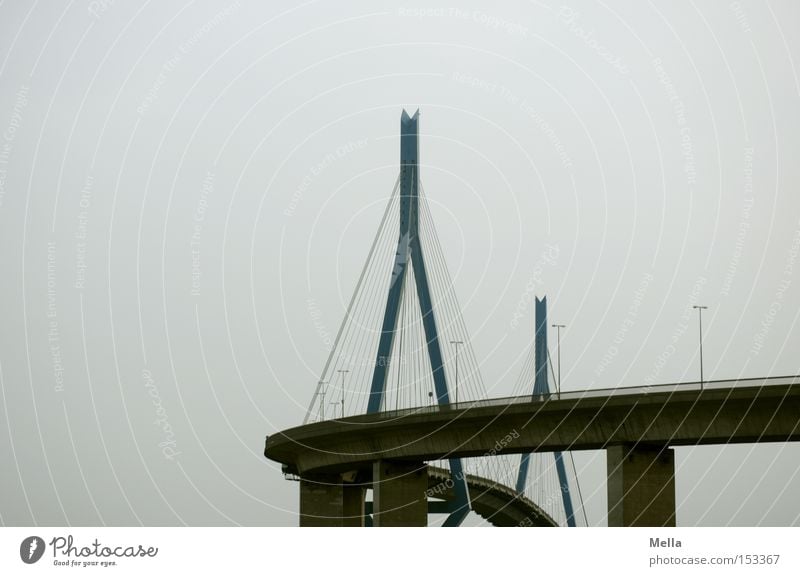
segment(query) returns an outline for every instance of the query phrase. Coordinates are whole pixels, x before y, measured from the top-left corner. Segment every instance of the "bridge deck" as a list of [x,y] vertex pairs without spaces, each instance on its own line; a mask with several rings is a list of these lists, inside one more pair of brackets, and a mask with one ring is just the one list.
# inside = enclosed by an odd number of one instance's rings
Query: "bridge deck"
[[[528,498],[509,487],[487,478],[470,474],[466,474],[472,510],[496,527],[555,527],[559,525],[540,506]],[[452,484],[448,482],[451,478],[450,471],[442,468],[428,466],[429,488],[436,491],[436,495],[448,500],[454,498]]]
[[530,396],[437,406],[358,416],[300,426],[269,436],[265,448],[265,456],[285,465],[286,470],[296,474],[367,469],[377,458],[428,461],[446,458],[484,456],[497,449],[497,442],[513,432],[517,437],[501,448],[503,453],[516,453],[598,449],[613,445],[641,443],[665,446],[792,441],[800,440],[800,377],[708,382],[702,391],[698,385],[673,385],[545,395],[534,399]]

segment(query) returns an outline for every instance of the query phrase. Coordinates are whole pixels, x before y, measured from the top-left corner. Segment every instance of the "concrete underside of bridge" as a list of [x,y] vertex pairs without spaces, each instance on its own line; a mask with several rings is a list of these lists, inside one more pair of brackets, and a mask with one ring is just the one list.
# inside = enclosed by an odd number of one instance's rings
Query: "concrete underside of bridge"
[[310,527],[363,526],[366,488],[361,485],[343,482],[341,476],[332,474],[311,476],[300,479],[300,504],[299,508],[300,526]]
[[[444,514],[455,497],[452,478],[449,470],[418,463],[384,461],[373,464],[372,477],[350,474],[310,475],[300,480],[300,527],[364,527],[368,514],[375,526],[426,526],[431,509]],[[472,510],[493,525],[501,527],[555,527],[557,523],[535,503],[511,489],[490,479],[466,474]],[[366,491],[373,487],[373,499],[367,511]],[[380,478],[376,485],[374,478]],[[430,500],[435,497],[442,500]]]
[[[502,446],[502,453],[515,453],[602,449],[608,450],[609,525],[621,526],[645,525],[654,526],[675,525],[674,462],[669,446],[800,441],[800,386],[790,384],[660,392],[533,401],[492,402],[365,415],[317,423],[286,430],[267,438],[265,456],[284,464],[285,470],[304,478],[321,474],[372,474],[375,461],[395,460],[419,463],[448,458],[482,456],[496,451],[497,442],[514,430],[514,441]],[[420,480],[413,489],[400,488],[401,496],[383,494],[382,506],[414,508],[409,493],[419,489]],[[343,490],[340,498],[334,489],[330,500],[334,509],[350,510]],[[309,511],[311,492],[304,508],[301,494],[301,511]],[[403,474],[389,478],[403,484]]]
[[354,481],[348,481],[348,475],[310,475],[300,479],[300,526],[312,527],[339,526],[364,526],[366,517],[365,498],[367,488],[371,487],[373,491],[373,500],[371,509],[373,525],[377,527],[426,526],[428,511],[427,493],[429,481],[426,463],[415,462],[379,460],[373,463],[371,480],[366,482],[354,475],[349,477]]
[[427,465],[421,462],[379,460],[373,463],[371,478],[367,479],[363,476],[343,474],[309,475],[300,479],[300,526],[311,527],[349,526],[364,526],[366,517],[365,497],[367,488],[372,488],[373,498],[371,509],[373,525],[377,527],[426,526],[428,511],[427,492],[429,484]]

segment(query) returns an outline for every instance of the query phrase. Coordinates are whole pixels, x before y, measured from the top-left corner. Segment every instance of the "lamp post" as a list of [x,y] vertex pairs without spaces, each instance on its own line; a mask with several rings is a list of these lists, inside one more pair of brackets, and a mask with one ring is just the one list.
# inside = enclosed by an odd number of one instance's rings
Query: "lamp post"
[[458,403],[458,384],[459,386],[458,377],[458,357],[459,345],[463,345],[463,341],[450,341],[451,344],[455,346],[455,403]]
[[327,383],[324,381],[319,381],[320,387],[318,393],[320,397],[320,420],[325,420],[325,412],[324,407],[326,391],[325,387]]
[[558,367],[557,390],[557,395],[560,399],[561,377],[561,373],[560,350],[560,332],[561,328],[565,328],[566,326],[562,324],[554,324],[551,326],[557,328],[557,361]]
[[704,380],[703,363],[703,349],[702,344],[703,340],[702,335],[702,311],[707,309],[707,306],[694,305],[693,308],[698,310],[699,316],[699,343],[700,365],[700,386],[701,392],[703,389]]
[[350,371],[345,369],[341,369],[336,371],[342,375],[341,382],[342,397],[341,398],[342,418],[344,418],[344,408],[345,386],[345,374]]

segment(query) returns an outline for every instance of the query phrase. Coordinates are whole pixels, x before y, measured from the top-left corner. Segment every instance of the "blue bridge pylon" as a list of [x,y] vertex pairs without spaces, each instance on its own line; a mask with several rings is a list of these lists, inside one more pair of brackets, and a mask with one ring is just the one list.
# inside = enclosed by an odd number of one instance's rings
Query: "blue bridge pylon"
[[[550,394],[550,390],[548,377],[550,372],[547,338],[547,301],[546,296],[541,299],[535,297],[535,374],[533,390],[533,398],[546,396]],[[558,451],[554,453],[555,462],[560,491],[566,516],[567,525],[571,527],[576,526],[572,498],[562,452]],[[516,491],[523,494],[527,481],[531,454],[522,454],[516,484]]]
[[[409,262],[413,268],[416,292],[423,324],[431,370],[434,383],[436,400],[439,405],[451,404],[447,379],[442,359],[442,353],[423,251],[419,233],[419,110],[411,118],[404,109],[401,117],[400,176],[400,226],[396,252],[390,280],[381,333],[368,401],[367,414],[381,411],[392,349],[397,331],[397,323]],[[469,495],[461,459],[450,459],[449,463],[456,496],[451,502],[450,513],[443,526],[459,526],[470,510]]]
[[[469,408],[469,403],[486,400],[486,387],[481,375],[480,362],[474,351],[420,177],[419,110],[411,116],[403,110],[400,125],[400,171],[350,301],[322,371],[303,424],[326,420],[335,419],[406,410],[439,412]],[[426,463],[430,494],[426,490],[428,514],[446,514],[443,526],[460,526],[471,511],[497,525],[517,525],[521,516],[537,525],[575,525],[570,487],[566,471],[574,472],[574,461],[556,454],[554,468],[548,454],[535,455],[490,454],[462,459],[443,453],[441,459]],[[536,300],[535,356],[527,356],[517,386],[528,390],[533,378],[533,394],[544,398],[549,394],[548,371],[546,299]],[[370,484],[374,473],[358,471],[348,482]],[[374,502],[365,501],[362,517],[365,525],[371,525]],[[555,473],[563,500],[533,492],[541,490],[553,491]],[[552,509],[543,510],[536,502],[546,502]],[[534,363],[537,370],[534,379],[528,370]],[[500,500],[505,510],[491,508]]]

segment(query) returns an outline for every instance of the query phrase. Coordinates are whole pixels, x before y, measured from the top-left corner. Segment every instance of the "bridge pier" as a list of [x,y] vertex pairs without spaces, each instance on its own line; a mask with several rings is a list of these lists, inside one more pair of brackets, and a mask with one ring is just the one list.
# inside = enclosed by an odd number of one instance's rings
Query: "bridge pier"
[[428,505],[427,500],[428,478],[427,465],[421,462],[412,462],[385,460],[380,460],[373,463],[373,521],[375,527],[402,526],[427,526]]
[[316,475],[300,478],[300,527],[364,526],[365,489],[363,485],[345,482],[340,475]]
[[638,526],[647,527],[675,526],[674,450],[669,447],[637,445],[610,446],[606,449],[607,455],[608,527]]

